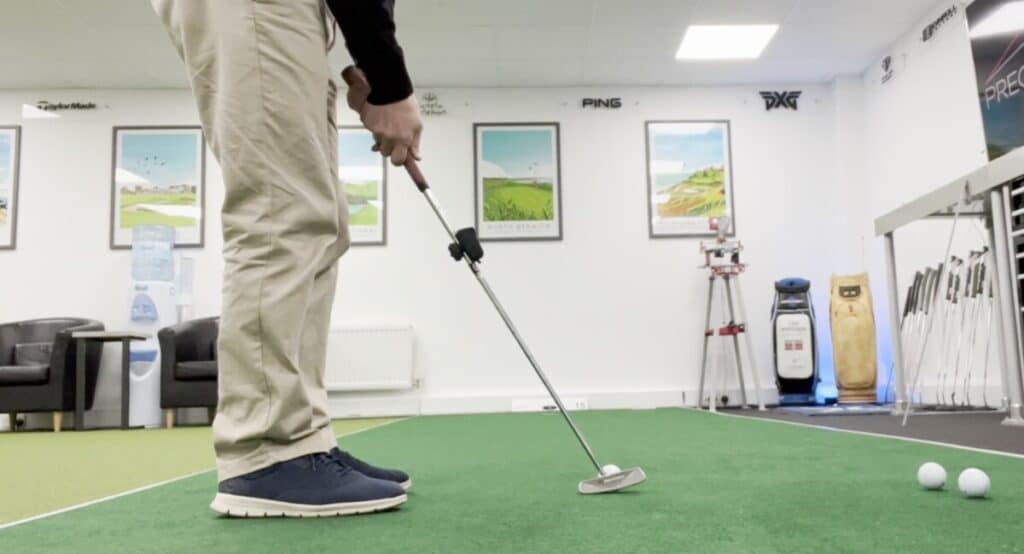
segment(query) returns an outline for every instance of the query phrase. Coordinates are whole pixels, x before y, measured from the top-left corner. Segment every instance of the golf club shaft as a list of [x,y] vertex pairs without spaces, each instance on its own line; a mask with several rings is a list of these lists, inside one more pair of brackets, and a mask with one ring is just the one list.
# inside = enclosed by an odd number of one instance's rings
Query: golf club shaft
[[[465,257],[465,261],[513,336],[521,350],[528,360],[540,380],[555,403],[558,409],[599,474],[604,474],[603,469],[583,435],[566,409],[557,393],[531,352],[512,321],[482,273],[477,263]],[[458,242],[456,235],[446,218],[432,193],[426,180],[413,159],[409,158],[405,166],[416,187],[421,191],[453,242]]]

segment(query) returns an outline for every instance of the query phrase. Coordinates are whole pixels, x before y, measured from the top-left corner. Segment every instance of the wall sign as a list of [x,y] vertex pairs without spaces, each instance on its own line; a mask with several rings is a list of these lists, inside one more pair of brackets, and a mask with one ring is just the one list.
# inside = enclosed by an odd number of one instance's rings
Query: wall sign
[[596,109],[618,109],[622,107],[622,99],[619,97],[612,97],[610,98],[583,98],[581,101],[581,107],[585,109],[589,108]]
[[439,116],[444,115],[448,112],[440,102],[438,97],[435,93],[429,92],[422,95],[420,105],[421,115],[428,116]]
[[977,0],[967,8],[967,14],[981,110],[990,160],[998,158],[1024,144],[1024,27],[1019,20],[1018,2],[1010,0]]
[[36,108],[46,111],[76,111],[93,110],[97,108],[97,104],[90,102],[75,102],[65,103],[61,102],[53,103],[43,100],[41,100],[36,103]]
[[771,111],[775,109],[785,109],[798,110],[798,100],[802,94],[802,91],[785,91],[781,92],[765,91],[761,91],[759,95],[764,99],[766,107],[766,111]]
[[894,72],[893,61],[892,56],[886,56],[882,61],[881,66],[882,74],[881,81],[882,85],[888,83],[894,76]]
[[923,29],[922,34],[922,41],[927,42],[933,38],[936,32],[957,15],[958,9],[956,5],[953,5],[942,13],[937,19]]

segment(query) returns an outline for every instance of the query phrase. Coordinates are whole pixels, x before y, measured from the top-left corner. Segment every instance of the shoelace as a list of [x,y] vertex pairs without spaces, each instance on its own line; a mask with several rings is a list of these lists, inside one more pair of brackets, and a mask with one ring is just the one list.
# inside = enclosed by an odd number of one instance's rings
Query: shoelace
[[341,476],[345,475],[353,469],[337,458],[326,453],[316,453],[310,455],[310,462],[312,471],[317,471],[318,466],[332,468]]

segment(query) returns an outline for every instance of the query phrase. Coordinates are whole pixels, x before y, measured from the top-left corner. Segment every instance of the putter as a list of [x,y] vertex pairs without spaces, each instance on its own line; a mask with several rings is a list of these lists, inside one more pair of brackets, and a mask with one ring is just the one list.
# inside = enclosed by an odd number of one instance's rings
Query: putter
[[448,222],[415,161],[410,156],[404,166],[413,182],[426,199],[440,222],[453,242],[449,246],[449,253],[457,261],[464,261],[479,283],[556,405],[559,411],[598,472],[597,478],[581,481],[578,486],[578,492],[585,495],[606,493],[618,491],[640,484],[646,480],[646,475],[642,469],[638,467],[623,470],[606,472],[605,467],[599,463],[595,455],[563,404],[559,396],[552,386],[503,307],[481,272],[479,264],[484,253],[474,227],[454,231]]

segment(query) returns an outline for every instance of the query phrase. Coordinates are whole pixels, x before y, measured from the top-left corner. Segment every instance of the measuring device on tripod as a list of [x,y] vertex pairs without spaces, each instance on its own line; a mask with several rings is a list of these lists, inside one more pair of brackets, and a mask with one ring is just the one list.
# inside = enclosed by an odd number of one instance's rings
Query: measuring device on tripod
[[[708,270],[708,292],[706,305],[698,398],[698,407],[705,408],[705,384],[709,384],[709,396],[707,404],[710,411],[716,411],[718,401],[728,405],[728,396],[724,394],[719,398],[720,391],[715,388],[715,378],[721,374],[713,369],[709,379],[709,344],[712,337],[731,338],[736,365],[737,375],[742,407],[749,407],[743,368],[743,358],[739,336],[744,336],[743,346],[752,365],[750,371],[754,384],[754,394],[758,410],[765,410],[758,373],[756,367],[739,278],[747,269],[740,259],[743,248],[742,241],[727,238],[732,223],[730,217],[711,219],[711,228],[718,234],[713,242],[702,241],[700,247],[706,263],[699,268]],[[720,325],[711,325],[715,304],[715,290],[717,281],[724,282],[724,322]]]

